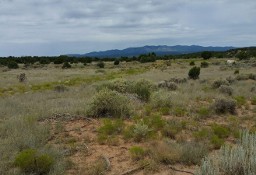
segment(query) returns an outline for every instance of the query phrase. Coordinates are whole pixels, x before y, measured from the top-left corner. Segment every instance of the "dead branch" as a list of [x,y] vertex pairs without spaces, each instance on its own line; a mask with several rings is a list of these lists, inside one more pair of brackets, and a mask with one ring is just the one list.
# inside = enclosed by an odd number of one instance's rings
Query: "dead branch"
[[135,168],[127,171],[121,174],[122,175],[129,175],[133,174],[138,171],[143,169],[150,164],[145,164],[145,165],[138,167]]
[[180,170],[177,169],[171,166],[167,166],[174,171],[181,172],[194,175],[194,173],[188,171]]

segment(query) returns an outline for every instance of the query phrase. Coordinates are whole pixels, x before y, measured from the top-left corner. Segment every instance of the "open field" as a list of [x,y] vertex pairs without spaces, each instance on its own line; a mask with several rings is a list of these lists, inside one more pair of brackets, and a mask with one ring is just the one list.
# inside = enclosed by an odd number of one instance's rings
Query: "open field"
[[[102,174],[111,175],[173,174],[182,175],[195,173],[204,157],[215,154],[224,144],[233,145],[237,144],[242,130],[256,131],[256,59],[252,58],[249,60],[239,61],[234,65],[228,65],[225,59],[208,59],[209,67],[201,68],[199,79],[188,79],[188,72],[193,66],[189,65],[192,59],[160,60],[152,63],[124,62],[114,66],[113,62],[106,62],[105,68],[100,69],[93,62],[87,65],[75,64],[69,69],[63,69],[59,66],[52,64],[45,66],[39,64],[26,68],[21,65],[19,69],[9,70],[4,67],[0,67],[0,174],[22,174],[21,164],[17,163],[17,156],[24,150],[35,150],[42,154],[52,158],[49,171],[45,163],[43,167],[47,170],[38,174],[44,174],[48,173],[53,175],[63,174],[98,175]],[[24,72],[27,78],[25,82],[20,82],[16,77]],[[202,59],[194,59],[195,65],[200,67]],[[28,160],[24,157],[23,164]],[[30,172],[26,168],[25,173]]]

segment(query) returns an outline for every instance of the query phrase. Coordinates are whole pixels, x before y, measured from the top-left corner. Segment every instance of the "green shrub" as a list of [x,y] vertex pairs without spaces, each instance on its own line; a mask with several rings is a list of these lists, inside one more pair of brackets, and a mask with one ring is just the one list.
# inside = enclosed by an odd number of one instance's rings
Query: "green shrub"
[[172,113],[176,116],[181,117],[185,116],[187,111],[186,110],[184,107],[177,106],[172,109]]
[[192,60],[189,64],[190,66],[194,66],[195,64],[194,60],[193,62]]
[[135,124],[133,128],[133,136],[136,142],[137,141],[139,142],[146,139],[150,137],[152,133],[152,129],[150,129],[148,125],[147,125],[142,122],[139,122]]
[[49,155],[45,154],[41,154],[37,152],[39,151],[32,149],[28,149],[21,152],[16,156],[14,164],[21,169],[22,172],[27,173],[39,175],[46,174],[48,174],[54,163],[54,162],[53,158]]
[[163,136],[171,138],[171,139],[175,139],[176,135],[181,132],[184,128],[183,124],[182,123],[175,120],[170,120],[168,121],[167,121],[165,125],[162,129],[161,131]]
[[201,53],[201,57],[204,59],[208,59],[212,57],[212,53],[209,51],[205,51]]
[[204,68],[205,68],[209,67],[209,63],[204,61],[205,62],[201,62],[201,66],[199,67]]
[[240,60],[250,59],[249,58],[249,54],[248,53],[244,51],[240,51],[240,52],[236,54],[236,57]]
[[252,98],[251,103],[252,105],[256,105],[256,96]]
[[190,69],[188,75],[190,79],[198,79],[200,74],[200,67],[194,67]]
[[132,159],[136,160],[140,160],[144,158],[146,154],[146,152],[142,147],[136,146],[134,146],[130,148],[129,151],[132,157]]
[[229,136],[230,132],[231,131],[227,128],[223,126],[217,124],[213,124],[215,125],[211,125],[213,126],[211,127],[215,135],[219,137],[220,138],[227,138]]
[[206,128],[203,128],[198,131],[194,132],[194,134],[193,134],[196,140],[199,141],[204,141],[208,139],[210,137],[211,137],[212,134],[210,130]]
[[227,85],[228,87],[229,83],[227,80],[215,80],[212,84],[212,88],[216,89],[220,87],[222,85]]
[[104,68],[105,67],[105,63],[103,61],[99,61],[97,64],[98,67],[100,68]]
[[236,112],[236,102],[232,100],[228,99],[218,99],[214,102],[213,107],[214,111],[218,114],[223,114],[227,112],[232,113],[230,114],[235,114]]
[[234,71],[234,74],[239,74],[239,70],[238,69]]
[[209,108],[203,107],[201,107],[197,112],[199,116],[199,117],[204,119],[209,117],[210,116],[210,112]]
[[99,133],[105,135],[112,135],[119,134],[123,131],[124,125],[124,124],[123,120],[119,119],[115,120],[108,119],[104,119],[103,122],[103,124],[98,130]]
[[224,94],[226,94],[230,96],[232,95],[234,90],[233,89],[232,87],[226,85],[222,85],[219,87],[219,91]]
[[153,116],[145,117],[143,120],[143,121],[146,125],[155,130],[159,130],[163,128],[165,125],[166,123],[165,119],[164,121],[160,115],[151,115]]
[[66,69],[71,68],[71,66],[68,62],[64,62],[63,67],[62,65],[62,69]]
[[158,91],[153,93],[150,99],[150,104],[153,109],[168,108],[170,108],[172,106],[171,101],[171,94],[165,91]]
[[149,101],[151,93],[153,86],[154,85],[150,82],[146,80],[140,80],[136,82],[132,85],[131,92],[135,93],[136,95],[137,93],[138,98],[146,102]]
[[117,58],[114,62],[114,65],[119,65],[120,62]]
[[245,105],[246,104],[246,100],[244,96],[237,96],[233,98],[236,100],[236,101],[239,107],[240,106]]
[[10,61],[9,63],[8,61],[7,67],[10,69],[15,69],[19,68],[18,64],[14,61]]
[[94,96],[92,103],[91,101],[90,107],[87,112],[88,115],[92,117],[129,117],[131,113],[130,107],[130,103],[127,97],[123,95],[118,93],[118,92],[107,89],[104,89],[100,91]]
[[211,144],[212,144],[214,149],[218,149],[224,144],[224,140],[223,139],[218,137],[217,135],[213,135],[211,138]]

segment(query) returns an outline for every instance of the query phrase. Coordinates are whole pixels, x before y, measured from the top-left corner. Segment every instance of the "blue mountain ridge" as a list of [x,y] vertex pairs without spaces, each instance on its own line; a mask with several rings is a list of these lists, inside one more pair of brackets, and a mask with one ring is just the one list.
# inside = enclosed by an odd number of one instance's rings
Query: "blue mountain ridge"
[[160,56],[161,55],[175,55],[193,53],[205,51],[226,51],[231,49],[235,49],[235,47],[228,46],[226,47],[218,47],[211,46],[205,47],[197,45],[189,45],[191,46],[185,45],[180,45],[170,46],[164,45],[160,45],[158,46],[150,46],[136,47],[132,47],[121,50],[116,49],[112,50],[100,51],[87,53],[85,54],[67,54],[70,56],[81,57],[85,57],[85,56],[89,57],[110,58],[127,57],[138,56],[142,54],[145,54],[153,52]]

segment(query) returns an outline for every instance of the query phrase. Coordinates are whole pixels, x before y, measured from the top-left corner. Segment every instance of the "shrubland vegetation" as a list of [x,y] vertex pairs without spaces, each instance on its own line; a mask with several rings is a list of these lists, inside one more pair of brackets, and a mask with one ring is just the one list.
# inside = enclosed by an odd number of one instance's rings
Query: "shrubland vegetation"
[[[244,175],[255,174],[254,161],[255,154],[256,108],[256,76],[255,71],[256,61],[251,48],[234,50],[224,53],[217,53],[211,52],[211,57],[204,62],[202,53],[176,56],[167,56],[159,57],[152,53],[132,58],[109,59],[85,58],[75,58],[63,56],[51,58],[36,57],[8,58],[1,59],[0,75],[0,158],[0,174],[49,174],[53,175],[64,174],[120,174],[138,167],[134,174],[144,171],[145,174],[162,174],[166,172],[184,170],[200,175],[213,174],[220,175],[225,174]],[[240,52],[244,52],[249,56],[245,58],[237,58],[236,64],[229,65],[225,61],[231,57],[238,57]],[[11,68],[6,66],[11,62]]]

